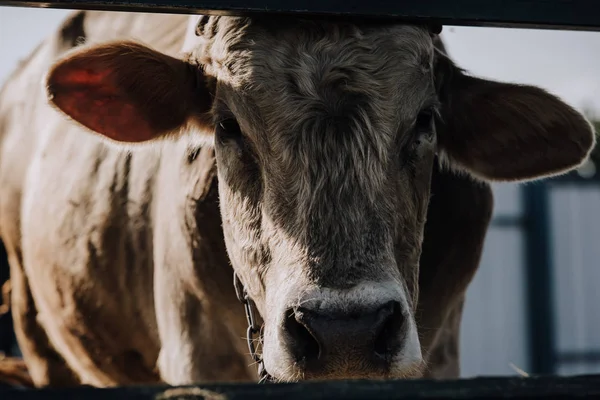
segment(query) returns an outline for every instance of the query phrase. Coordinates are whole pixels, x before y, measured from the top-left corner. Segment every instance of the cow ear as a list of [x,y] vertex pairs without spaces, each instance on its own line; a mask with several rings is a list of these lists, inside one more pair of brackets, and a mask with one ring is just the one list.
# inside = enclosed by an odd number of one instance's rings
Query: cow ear
[[93,131],[118,142],[137,143],[153,140],[167,135],[178,134],[191,127],[206,131],[210,129],[210,117],[211,97],[206,84],[206,79],[200,68],[133,42],[116,42],[76,50],[52,66],[46,78],[47,94],[50,102],[69,117]]
[[571,170],[584,162],[595,144],[595,138],[591,124],[578,112],[558,98],[539,88],[531,86],[496,82],[467,75],[450,61],[447,56],[438,53],[436,61],[436,84],[440,101],[442,105],[441,118],[438,124],[438,141],[441,153],[452,166],[465,170],[477,177],[491,181],[525,181],[558,174]]

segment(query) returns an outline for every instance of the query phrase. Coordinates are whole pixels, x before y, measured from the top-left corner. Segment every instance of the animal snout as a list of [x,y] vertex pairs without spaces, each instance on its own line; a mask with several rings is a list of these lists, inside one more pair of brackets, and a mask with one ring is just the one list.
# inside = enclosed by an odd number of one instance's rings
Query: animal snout
[[406,330],[406,319],[403,313],[401,304],[397,301],[389,301],[377,306],[367,308],[357,307],[353,312],[299,307],[288,310],[284,324],[284,329],[290,351],[298,365],[307,373],[320,374],[337,365],[361,365],[371,369],[386,369],[401,349]]

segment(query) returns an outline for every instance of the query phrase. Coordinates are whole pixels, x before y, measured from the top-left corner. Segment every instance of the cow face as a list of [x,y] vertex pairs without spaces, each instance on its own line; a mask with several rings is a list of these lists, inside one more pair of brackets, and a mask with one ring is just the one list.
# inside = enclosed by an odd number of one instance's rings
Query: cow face
[[430,33],[422,27],[397,25],[356,25],[351,23],[276,19],[201,17],[191,23],[183,60],[172,58],[135,43],[110,43],[76,50],[53,66],[47,80],[51,103],[84,126],[117,142],[137,143],[171,137],[181,141],[203,136],[216,152],[223,228],[229,257],[265,320],[264,357],[267,372],[283,382],[300,379],[409,377],[421,375],[422,355],[414,314],[418,296],[419,259],[429,195],[430,177],[436,153],[449,167],[485,180],[526,180],[562,172],[583,162],[595,141],[590,126],[581,115],[556,98],[538,88],[499,83],[467,76],[434,46]]

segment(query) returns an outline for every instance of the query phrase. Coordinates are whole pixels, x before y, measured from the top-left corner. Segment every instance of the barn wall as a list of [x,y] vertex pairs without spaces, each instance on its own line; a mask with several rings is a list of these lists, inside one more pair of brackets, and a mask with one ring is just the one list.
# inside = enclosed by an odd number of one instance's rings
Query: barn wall
[[[525,300],[524,236],[520,225],[492,225],[487,235],[480,267],[467,293],[462,326],[460,347],[462,352],[461,368],[463,377],[471,377],[481,375],[517,375],[511,364],[527,371],[528,365],[527,333]],[[495,206],[493,219],[518,219],[522,212],[520,186],[504,184],[494,186]]]
[[[600,184],[552,183],[549,187],[549,221],[551,229],[552,306],[553,312],[556,361],[556,373],[562,375],[600,373],[600,243]],[[460,343],[462,352],[461,368],[463,378],[483,375],[518,375],[510,363],[527,372],[530,367],[527,318],[528,312],[526,293],[525,234],[520,225],[494,224],[488,233],[480,267],[467,293]],[[495,220],[517,219],[522,216],[522,186],[511,184],[494,186],[496,205],[494,215]]]
[[588,362],[562,362],[559,370],[560,374],[600,373],[600,243],[600,186],[587,186],[583,187],[570,184],[560,186],[552,189],[550,200],[554,239],[553,244],[556,326],[556,347],[562,353],[577,354],[588,357],[596,355]]

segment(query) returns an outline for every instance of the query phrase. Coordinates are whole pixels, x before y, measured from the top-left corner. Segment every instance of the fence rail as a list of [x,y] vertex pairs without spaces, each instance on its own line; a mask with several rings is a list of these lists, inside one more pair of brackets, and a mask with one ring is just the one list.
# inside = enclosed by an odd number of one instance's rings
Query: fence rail
[[360,381],[257,385],[236,384],[228,385],[208,385],[201,388],[183,387],[169,390],[162,386],[127,387],[106,389],[99,389],[86,387],[71,389],[15,390],[0,391],[0,398],[15,400],[54,400],[71,398],[91,400],[119,400],[124,399],[147,400],[177,399],[236,400],[280,399],[291,400],[334,400],[341,399],[350,400],[367,399],[371,400],[386,399],[514,399],[552,398],[571,399],[585,397],[600,398],[600,375],[591,375],[566,378],[541,377],[537,378],[480,378],[456,381],[433,381],[425,380],[374,382]]
[[31,7],[149,12],[221,14],[272,13],[318,15],[330,17],[393,18],[395,19],[434,22],[449,25],[485,26],[600,31],[600,1],[594,0],[511,0],[493,1],[471,0],[288,0],[72,0],[34,1],[0,0],[0,5]]

